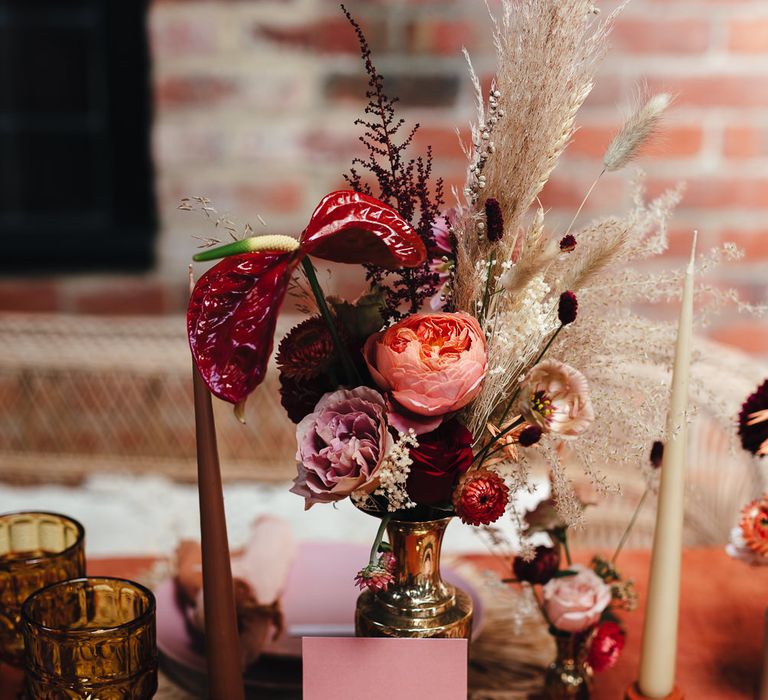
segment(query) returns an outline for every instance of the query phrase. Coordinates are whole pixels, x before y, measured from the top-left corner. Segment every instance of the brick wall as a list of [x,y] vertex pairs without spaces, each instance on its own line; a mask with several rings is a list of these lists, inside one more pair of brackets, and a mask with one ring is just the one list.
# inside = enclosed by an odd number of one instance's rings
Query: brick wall
[[[0,306],[92,312],[166,311],[181,308],[187,262],[195,244],[190,235],[211,236],[211,229],[198,217],[175,209],[180,197],[206,193],[220,210],[258,227],[257,215],[263,216],[272,232],[297,233],[320,196],[341,184],[340,176],[357,150],[357,134],[351,123],[359,113],[363,88],[355,40],[333,0],[270,0],[203,2],[188,0],[155,0],[149,19],[153,50],[156,115],[154,150],[162,231],[158,245],[158,270],[141,278],[70,278],[24,282],[29,293],[19,297],[19,280],[0,281]],[[673,223],[671,251],[663,264],[681,264],[690,230],[697,227],[706,246],[732,239],[746,249],[747,260],[720,272],[715,283],[739,288],[746,300],[765,301],[768,284],[768,4],[763,0],[634,0],[618,22],[597,86],[580,116],[581,128],[542,199],[562,221],[572,212],[597,171],[602,153],[619,119],[617,105],[630,97],[639,78],[646,76],[651,87],[678,95],[663,138],[649,148],[643,161],[651,194],[681,179],[688,181],[687,195]],[[392,91],[401,95],[404,117],[424,123],[418,143],[434,145],[437,171],[451,184],[463,181],[463,159],[453,132],[472,117],[472,97],[459,49],[467,45],[481,74],[489,77],[494,67],[482,0],[348,0],[348,6],[366,28],[379,67]],[[729,316],[709,331],[714,337],[758,354],[768,355],[768,326]],[[607,176],[587,207],[587,216],[623,209],[627,202],[626,174]],[[599,2],[605,11],[615,2]]]

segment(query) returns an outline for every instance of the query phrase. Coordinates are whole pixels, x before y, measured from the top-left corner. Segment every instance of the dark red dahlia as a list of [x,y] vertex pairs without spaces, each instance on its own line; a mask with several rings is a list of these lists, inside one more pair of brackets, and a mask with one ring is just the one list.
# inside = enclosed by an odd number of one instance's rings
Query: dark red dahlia
[[282,374],[286,377],[299,380],[315,377],[327,370],[335,358],[335,349],[332,337],[324,319],[319,316],[315,316],[305,320],[290,330],[280,343],[276,358],[278,366]]
[[456,513],[463,523],[473,525],[487,525],[494,522],[504,514],[509,498],[509,490],[501,477],[493,471],[481,469],[466,474],[461,478],[453,495],[453,502]]
[[577,244],[576,239],[573,235],[569,234],[564,236],[561,240],[559,244],[560,250],[564,252],[570,252],[575,249]]
[[486,225],[486,231],[487,237],[490,242],[496,242],[502,239],[503,233],[503,216],[499,202],[494,198],[488,198],[485,203]]
[[552,579],[560,567],[560,546],[554,546],[538,545],[535,550],[534,559],[527,561],[519,556],[515,557],[513,564],[513,571],[517,580],[530,583],[543,585]]
[[601,672],[613,667],[618,660],[625,645],[625,633],[617,623],[610,621],[606,621],[599,624],[593,637],[588,654],[588,662],[594,671]]
[[747,398],[742,407],[739,416],[739,433],[744,449],[758,456],[768,456],[768,378]]
[[280,373],[280,389],[281,403],[290,418],[294,423],[298,423],[313,410],[320,398],[326,393],[336,388],[325,375],[322,375],[308,379],[298,380],[287,377]]
[[566,291],[561,294],[558,307],[558,317],[562,325],[567,325],[575,321],[577,316],[578,304],[576,295],[571,291]]

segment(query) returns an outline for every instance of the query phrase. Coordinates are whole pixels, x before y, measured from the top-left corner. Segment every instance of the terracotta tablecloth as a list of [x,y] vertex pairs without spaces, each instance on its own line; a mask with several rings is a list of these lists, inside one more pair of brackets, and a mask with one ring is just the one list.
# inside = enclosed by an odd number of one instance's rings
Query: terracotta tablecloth
[[[753,698],[761,667],[764,612],[768,604],[768,567],[754,568],[730,559],[721,549],[700,549],[684,551],[677,679],[688,700],[729,700]],[[636,676],[642,624],[642,612],[650,554],[646,551],[629,551],[622,554],[620,567],[625,576],[636,581],[641,603],[640,609],[623,617],[629,634],[625,654],[615,668],[598,676],[593,695],[594,700],[621,700],[626,687]],[[152,559],[90,559],[88,568],[91,575],[117,575],[130,578],[139,576],[151,566]],[[14,700],[17,675],[2,667],[0,671],[0,700]],[[470,557],[479,566],[493,567],[496,563],[487,557]],[[590,555],[575,553],[575,561],[588,561]]]

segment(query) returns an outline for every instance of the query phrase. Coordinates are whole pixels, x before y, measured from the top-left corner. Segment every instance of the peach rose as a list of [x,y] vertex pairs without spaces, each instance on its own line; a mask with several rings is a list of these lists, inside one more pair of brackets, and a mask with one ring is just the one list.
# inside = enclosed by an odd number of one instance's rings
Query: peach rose
[[565,632],[578,633],[591,627],[598,622],[602,613],[608,606],[612,599],[611,589],[595,572],[581,565],[572,565],[569,569],[577,572],[575,575],[551,579],[543,588],[544,608],[549,620],[554,627]]
[[462,409],[478,395],[487,369],[486,344],[484,335],[476,319],[465,313],[428,313],[412,315],[383,331],[368,337],[363,350],[366,362],[374,380],[379,387],[390,392],[394,400],[408,411],[421,416],[436,417]]

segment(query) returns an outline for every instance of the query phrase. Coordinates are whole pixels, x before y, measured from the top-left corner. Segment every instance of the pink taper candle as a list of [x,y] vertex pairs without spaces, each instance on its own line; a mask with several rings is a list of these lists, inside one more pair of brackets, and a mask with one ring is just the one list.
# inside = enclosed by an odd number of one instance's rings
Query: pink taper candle
[[644,623],[638,685],[641,695],[650,698],[666,698],[675,692],[675,676],[683,532],[687,435],[686,413],[688,406],[688,390],[692,340],[694,264],[696,236],[694,232],[691,258],[686,271],[678,331],[664,454],[661,470],[656,522]]

